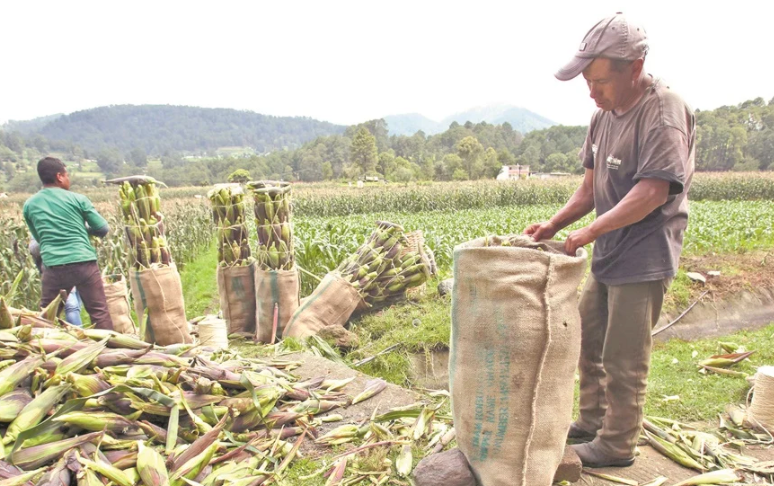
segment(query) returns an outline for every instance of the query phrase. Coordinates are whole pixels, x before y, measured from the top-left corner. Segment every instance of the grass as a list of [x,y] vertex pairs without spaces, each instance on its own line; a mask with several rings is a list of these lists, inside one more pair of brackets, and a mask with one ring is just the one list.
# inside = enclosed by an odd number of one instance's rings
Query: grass
[[[748,359],[736,365],[731,369],[753,375],[758,367],[774,362],[774,322],[767,327],[752,331],[741,331],[719,339],[715,338],[705,339],[688,342],[674,339],[664,343],[659,343],[655,346],[652,358],[646,414],[665,417],[683,421],[698,421],[713,420],[729,403],[744,403],[749,386],[744,378],[709,373],[705,375],[698,372],[697,362],[710,356],[724,352],[719,350],[718,341],[729,341],[745,346],[747,350],[758,351]],[[672,396],[679,396],[680,400],[663,400]],[[692,357],[694,351],[698,354]]]
[[190,262],[180,271],[186,310],[186,315],[188,319],[216,311],[218,307],[218,297],[216,281],[217,261],[217,248],[215,244],[211,244],[206,250],[201,252],[194,260]]

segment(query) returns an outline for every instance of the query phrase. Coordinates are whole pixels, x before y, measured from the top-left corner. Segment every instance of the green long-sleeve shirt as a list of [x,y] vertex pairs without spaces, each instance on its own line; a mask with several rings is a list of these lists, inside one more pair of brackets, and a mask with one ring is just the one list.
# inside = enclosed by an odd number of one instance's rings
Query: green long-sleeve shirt
[[23,212],[26,223],[33,237],[39,242],[43,264],[48,267],[72,263],[95,261],[97,257],[96,251],[90,243],[86,225],[93,229],[100,229],[107,226],[107,222],[96,210],[87,197],[64,189],[54,187],[42,189],[25,202]]

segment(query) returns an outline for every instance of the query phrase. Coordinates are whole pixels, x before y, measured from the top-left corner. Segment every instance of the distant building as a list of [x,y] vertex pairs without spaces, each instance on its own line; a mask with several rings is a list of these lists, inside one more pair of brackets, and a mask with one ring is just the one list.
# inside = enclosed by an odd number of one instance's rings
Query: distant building
[[510,166],[502,166],[501,170],[496,179],[499,180],[510,180],[525,179],[530,176],[530,166],[526,165],[514,165]]

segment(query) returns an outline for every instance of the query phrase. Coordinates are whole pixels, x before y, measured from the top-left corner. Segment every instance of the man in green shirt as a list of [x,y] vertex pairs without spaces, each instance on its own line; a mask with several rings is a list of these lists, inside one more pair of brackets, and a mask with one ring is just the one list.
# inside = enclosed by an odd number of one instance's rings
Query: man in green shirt
[[103,238],[108,232],[107,221],[98,213],[88,198],[70,191],[70,179],[65,166],[58,158],[46,157],[38,162],[37,170],[44,187],[24,203],[23,214],[32,237],[39,243],[41,257],[46,270],[43,274],[41,307],[44,308],[55,299],[60,290],[70,291],[73,287],[77,287],[86,310],[96,328],[113,330],[113,324],[109,314],[96,253],[89,241],[89,234]]

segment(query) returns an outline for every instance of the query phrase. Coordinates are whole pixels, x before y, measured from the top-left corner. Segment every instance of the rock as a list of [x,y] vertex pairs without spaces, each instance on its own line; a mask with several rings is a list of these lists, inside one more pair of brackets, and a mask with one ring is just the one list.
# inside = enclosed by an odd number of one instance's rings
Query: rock
[[467,460],[464,455],[459,449],[455,448],[445,452],[431,455],[420,461],[414,471],[415,482],[416,486],[476,486],[476,481],[469,467]]
[[347,350],[357,347],[359,342],[357,335],[340,326],[328,326],[319,331],[319,336],[327,341],[332,342],[338,347]]
[[706,283],[706,278],[701,274],[697,272],[689,272],[685,274],[688,278],[694,281],[698,281],[704,283]]
[[443,281],[439,283],[437,288],[439,295],[444,296],[451,293],[455,279],[451,278]]
[[555,474],[554,483],[562,481],[574,482],[579,481],[581,477],[582,465],[580,460],[573,448],[568,446],[564,451],[564,455],[560,464]]

